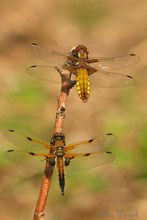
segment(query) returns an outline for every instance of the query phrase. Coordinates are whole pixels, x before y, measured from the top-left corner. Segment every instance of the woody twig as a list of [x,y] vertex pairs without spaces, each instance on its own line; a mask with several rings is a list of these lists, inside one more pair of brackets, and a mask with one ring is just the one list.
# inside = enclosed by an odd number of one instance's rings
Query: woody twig
[[[63,129],[64,122],[66,115],[66,110],[67,102],[70,90],[72,87],[71,78],[71,74],[67,70],[57,67],[56,68],[59,73],[61,77],[61,91],[58,98],[57,108],[55,120],[53,135],[62,132],[62,127]],[[42,182],[39,196],[35,210],[34,215],[34,220],[42,220],[44,216],[44,211],[47,199],[48,194],[50,187],[52,177],[54,169],[54,167],[49,165],[49,160],[46,160],[46,162],[43,179]]]

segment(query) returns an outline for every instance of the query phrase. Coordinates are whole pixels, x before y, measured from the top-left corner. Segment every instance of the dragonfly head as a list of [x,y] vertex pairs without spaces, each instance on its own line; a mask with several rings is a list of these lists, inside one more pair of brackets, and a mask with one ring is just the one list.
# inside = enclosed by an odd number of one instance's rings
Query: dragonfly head
[[50,142],[52,146],[65,146],[65,137],[63,133],[57,133],[54,135],[53,136]]
[[88,52],[87,48],[83,45],[81,45],[77,46],[75,49],[75,47],[71,50],[71,54],[74,58],[83,59],[88,59]]

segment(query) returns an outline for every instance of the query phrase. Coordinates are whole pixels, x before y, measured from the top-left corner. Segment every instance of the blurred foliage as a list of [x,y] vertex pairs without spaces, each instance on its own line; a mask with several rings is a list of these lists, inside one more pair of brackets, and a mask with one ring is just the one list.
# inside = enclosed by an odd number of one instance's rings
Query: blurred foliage
[[[73,1],[66,1],[66,4],[61,4],[61,7],[58,8],[63,12],[64,16],[67,15],[67,18],[74,21],[78,25],[83,28],[87,28],[90,29],[96,24],[97,24],[103,20],[104,18],[109,16],[110,14],[110,12],[105,2],[106,1],[100,2],[98,3],[100,4],[95,4],[94,0],[90,5],[90,1],[88,0],[82,0],[80,1],[77,0]],[[93,6],[95,7],[92,7]]]
[[[47,219],[55,220],[90,219],[95,220],[99,218],[99,214],[104,209],[113,211],[113,216],[108,219],[119,219],[115,210],[123,210],[138,211],[139,215],[138,219],[146,219],[147,213],[146,208],[147,154],[147,89],[146,85],[147,75],[147,26],[146,22],[147,16],[146,10],[147,6],[147,1],[130,0],[126,2],[122,1],[92,0],[56,1],[26,0],[25,2],[16,0],[12,2],[8,0],[0,2],[1,6],[0,35],[0,78],[1,105],[0,112],[1,127],[0,169],[1,173],[0,178],[1,183],[0,206],[1,219],[31,219],[37,199],[42,178],[30,169],[11,163],[4,159],[3,155],[6,150],[15,147],[4,139],[2,132],[7,129],[14,129],[30,136],[49,141],[52,135],[57,103],[57,99],[60,89],[59,85],[55,85],[30,78],[25,74],[25,69],[30,65],[44,63],[40,61],[34,61],[29,52],[29,46],[31,42],[37,42],[50,48],[62,52],[67,52],[73,47],[81,43],[88,47],[91,56],[99,56],[118,55],[130,52],[137,53],[141,58],[140,63],[128,69],[124,69],[122,73],[128,74],[132,73],[137,82],[135,88],[105,89],[91,88],[91,95],[87,103],[83,105],[74,88],[70,93],[64,131],[68,143],[94,137],[103,133],[111,132],[117,135],[117,142],[109,150],[115,154],[116,160],[109,164],[87,172],[74,173],[67,170],[65,197],[61,197],[56,172],[52,181],[45,213]],[[99,219],[106,219],[102,215]]]

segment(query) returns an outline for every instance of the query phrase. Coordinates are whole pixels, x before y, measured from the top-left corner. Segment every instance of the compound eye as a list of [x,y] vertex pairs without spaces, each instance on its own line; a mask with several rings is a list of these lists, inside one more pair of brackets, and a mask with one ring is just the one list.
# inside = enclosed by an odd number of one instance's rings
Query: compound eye
[[70,163],[70,159],[66,158],[65,159],[65,166],[68,166]]
[[54,146],[55,141],[54,137],[53,136],[50,142],[52,146],[53,144]]
[[75,49],[74,51],[73,49],[72,53],[73,57],[78,57],[78,55]]

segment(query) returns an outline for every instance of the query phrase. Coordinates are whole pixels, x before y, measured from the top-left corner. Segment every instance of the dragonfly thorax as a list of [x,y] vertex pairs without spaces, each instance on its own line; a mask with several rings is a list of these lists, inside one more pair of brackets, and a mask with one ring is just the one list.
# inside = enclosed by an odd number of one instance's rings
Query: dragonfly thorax
[[57,158],[62,157],[63,157],[65,153],[64,152],[64,147],[63,146],[59,146],[57,147],[56,148],[56,152],[55,153]]

